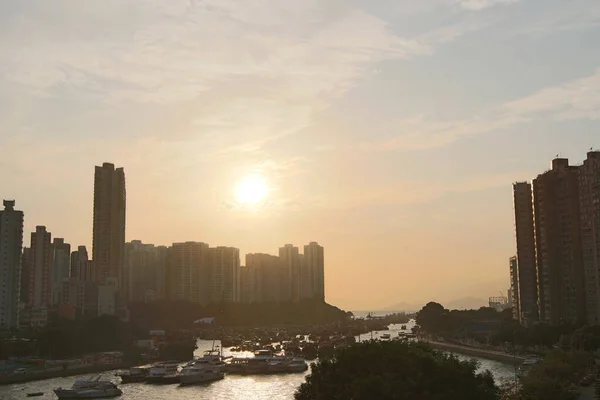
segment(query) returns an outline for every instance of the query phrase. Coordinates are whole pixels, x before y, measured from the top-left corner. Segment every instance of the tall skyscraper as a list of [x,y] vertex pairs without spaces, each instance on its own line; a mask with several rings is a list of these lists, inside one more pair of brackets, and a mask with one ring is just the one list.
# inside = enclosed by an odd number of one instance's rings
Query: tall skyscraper
[[287,273],[287,283],[286,281],[287,292],[282,300],[296,302],[300,300],[301,294],[301,283],[300,264],[299,249],[291,244],[286,244],[285,246],[279,249],[279,256],[283,265],[283,267]]
[[579,169],[580,218],[582,247],[583,267],[585,279],[585,285],[587,320],[588,324],[595,325],[600,325],[600,151],[591,151],[587,153],[587,158]]
[[513,318],[517,320],[519,319],[519,297],[518,274],[518,267],[517,258],[518,257],[514,256],[509,258],[510,278],[511,285],[509,291],[509,297],[513,312]]
[[308,283],[310,288],[308,292],[310,298],[315,298],[324,301],[325,299],[324,270],[324,248],[316,242],[312,242],[308,245],[304,246],[304,261],[308,275]]
[[527,325],[532,322],[537,321],[538,316],[537,303],[537,281],[533,206],[532,189],[531,184],[524,182],[518,182],[513,185],[513,194],[515,219],[517,257],[517,270],[519,306],[519,320],[521,324]]
[[212,303],[237,303],[241,301],[240,274],[240,260],[239,249],[231,247],[226,247],[220,246],[209,250],[210,257],[211,277],[210,298]]
[[552,169],[538,176],[533,183],[534,214],[538,292],[539,320],[551,324],[559,324],[568,322],[577,323],[584,322],[586,317],[582,252],[581,241],[578,167],[569,165],[568,159],[559,158],[552,160]]
[[[117,285],[122,278],[123,272],[125,252],[126,194],[124,168],[115,169],[114,164],[104,163],[101,167],[97,165],[95,169],[94,186],[93,231],[93,239],[92,256],[98,284],[103,285],[107,277],[117,278]],[[115,282],[111,280],[111,288]]]
[[46,231],[46,227],[42,226],[36,226],[36,232],[31,233],[31,244],[29,268],[29,285],[28,306],[37,308],[51,305],[52,281],[52,277],[51,273],[53,257],[51,241],[51,233]]
[[184,300],[197,303],[204,305],[210,301],[209,295],[210,283],[210,272],[209,245],[201,242],[186,242],[184,243],[174,243],[171,252],[171,262],[167,270],[170,300]]
[[22,254],[21,256],[23,240],[23,225],[24,215],[22,211],[18,211],[14,209],[15,201],[3,200],[4,210],[0,211],[0,280],[2,283],[2,287],[0,291],[0,330],[5,330],[18,328],[19,324],[19,307],[21,280],[20,282]]
[[52,245],[52,289],[52,304],[56,305],[60,304],[62,298],[61,293],[64,281],[70,279],[71,248],[70,244],[64,242],[64,239],[60,238],[55,238]]

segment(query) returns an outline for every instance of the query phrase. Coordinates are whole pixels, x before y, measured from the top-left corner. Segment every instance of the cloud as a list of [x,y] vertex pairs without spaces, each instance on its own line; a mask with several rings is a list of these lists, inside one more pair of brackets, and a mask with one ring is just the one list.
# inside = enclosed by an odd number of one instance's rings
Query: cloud
[[[205,148],[215,152],[247,153],[257,151],[266,143],[300,131],[310,126],[317,115],[361,82],[378,63],[387,60],[400,60],[432,54],[438,45],[452,40],[481,26],[477,21],[456,24],[413,38],[396,35],[386,21],[348,3],[336,0],[282,1],[236,0],[147,0],[130,4],[114,0],[100,2],[92,7],[73,0],[59,0],[52,2],[32,2],[1,6],[6,23],[0,26],[0,52],[12,55],[0,61],[0,84],[19,85],[19,93],[29,93],[28,106],[35,108],[36,101],[46,108],[58,101],[71,101],[78,107],[88,104],[76,117],[81,120],[94,116],[105,126],[113,120],[127,121],[116,123],[119,129],[129,128],[126,134],[178,139],[186,137],[205,137]],[[37,128],[39,135],[54,128],[49,124]],[[61,119],[61,114],[52,114],[51,125]],[[131,107],[141,110],[132,118]],[[91,130],[100,129],[93,119]],[[140,119],[151,121],[140,125]],[[53,127],[64,132],[63,126]]]
[[464,8],[470,10],[481,10],[492,7],[496,5],[516,3],[522,0],[458,0],[459,5]]
[[508,128],[531,121],[543,115],[557,121],[580,119],[588,119],[593,120],[600,119],[600,69],[590,76],[567,83],[544,89],[525,97],[508,102],[498,106],[482,110],[473,117],[468,119],[445,121],[432,121],[423,116],[418,116],[401,120],[394,122],[396,134],[390,139],[362,143],[358,146],[366,151],[415,150],[442,147],[462,138]]

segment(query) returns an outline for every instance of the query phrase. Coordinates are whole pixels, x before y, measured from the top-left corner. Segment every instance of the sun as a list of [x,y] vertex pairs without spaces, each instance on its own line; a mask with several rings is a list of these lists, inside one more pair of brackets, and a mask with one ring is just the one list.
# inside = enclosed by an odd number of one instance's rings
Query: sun
[[268,191],[266,180],[260,176],[256,175],[250,175],[240,182],[237,186],[236,191],[236,195],[238,202],[242,204],[253,205],[257,204],[264,200],[267,197]]

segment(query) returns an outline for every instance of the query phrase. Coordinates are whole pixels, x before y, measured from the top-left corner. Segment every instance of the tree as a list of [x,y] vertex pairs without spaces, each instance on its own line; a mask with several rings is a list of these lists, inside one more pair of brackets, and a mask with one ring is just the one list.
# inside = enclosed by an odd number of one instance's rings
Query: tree
[[577,391],[579,379],[589,370],[591,363],[591,359],[589,354],[582,353],[566,352],[559,350],[552,350],[545,358],[541,364],[533,368],[522,381],[522,386],[520,394],[522,400],[535,400],[539,399],[550,400],[572,400],[577,398]]
[[416,319],[416,323],[423,329],[427,332],[434,334],[440,332],[443,328],[444,323],[443,318],[448,312],[441,304],[434,302],[428,302],[418,313]]
[[423,343],[397,341],[385,342],[370,341],[335,350],[334,357],[328,360],[320,360],[312,366],[312,372],[298,389],[295,395],[295,400],[333,400],[338,399],[369,400],[373,399],[386,400],[418,399],[423,400],[498,400],[498,389],[490,372],[476,373],[477,363],[473,361],[460,361],[454,356],[434,349]]

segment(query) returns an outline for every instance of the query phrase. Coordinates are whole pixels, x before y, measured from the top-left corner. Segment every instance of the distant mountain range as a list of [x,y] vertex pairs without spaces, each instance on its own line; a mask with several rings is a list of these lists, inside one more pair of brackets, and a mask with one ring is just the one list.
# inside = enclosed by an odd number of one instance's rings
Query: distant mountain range
[[[444,307],[451,310],[478,309],[481,307],[488,306],[488,301],[480,298],[470,297],[465,297],[446,302],[440,302]],[[401,302],[384,308],[382,311],[394,311],[415,312],[420,310],[425,304]]]

